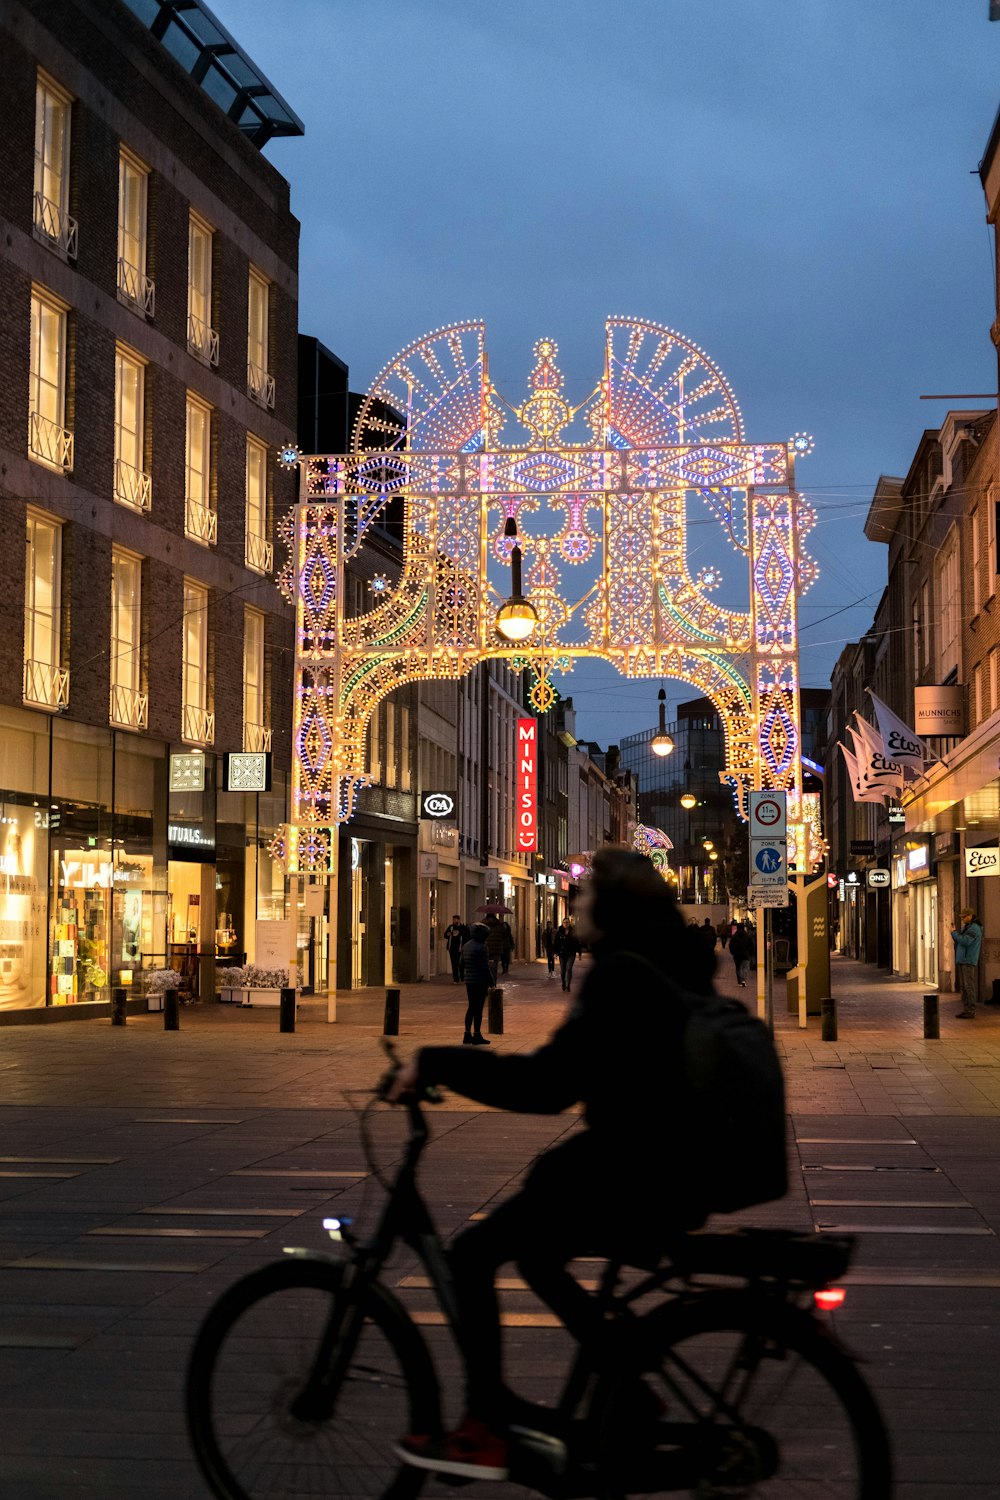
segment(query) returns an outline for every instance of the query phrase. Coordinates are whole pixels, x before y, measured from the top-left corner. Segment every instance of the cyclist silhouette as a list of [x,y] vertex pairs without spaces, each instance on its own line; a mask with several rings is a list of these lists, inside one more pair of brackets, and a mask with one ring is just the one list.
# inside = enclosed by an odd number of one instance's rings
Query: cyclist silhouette
[[[565,1269],[580,1254],[624,1255],[631,1249],[654,1253],[672,1234],[698,1227],[706,1217],[704,1188],[685,1161],[681,1041],[688,1014],[667,983],[658,987],[649,961],[668,970],[672,982],[693,993],[711,994],[715,958],[696,932],[688,931],[666,883],[645,857],[631,851],[605,848],[594,854],[591,879],[576,903],[577,935],[590,946],[594,960],[565,1019],[545,1045],[530,1054],[500,1054],[459,1047],[424,1047],[398,1072],[387,1097],[395,1101],[419,1088],[439,1083],[483,1104],[520,1112],[556,1114],[581,1101],[586,1127],[536,1160],[519,1192],[454,1240],[450,1252],[466,1371],[466,1415],[457,1429],[441,1438],[418,1432],[402,1437],[395,1451],[409,1465],[470,1478],[508,1477],[508,1404],[502,1379],[500,1322],[494,1279],[499,1265],[515,1260],[525,1280],[579,1340],[598,1335],[594,1300]],[[634,1404],[641,1410],[645,1398],[655,1418],[659,1406],[652,1392],[643,1388]]]

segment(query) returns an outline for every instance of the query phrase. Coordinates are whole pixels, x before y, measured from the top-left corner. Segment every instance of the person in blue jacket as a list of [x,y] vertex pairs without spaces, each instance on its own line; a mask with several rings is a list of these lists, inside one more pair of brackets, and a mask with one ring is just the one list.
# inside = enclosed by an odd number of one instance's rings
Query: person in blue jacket
[[978,965],[983,936],[983,929],[973,909],[963,909],[961,913],[962,930],[953,930],[951,935],[955,945],[955,964],[963,1005],[956,1014],[958,1019],[969,1019],[975,1016],[978,993]]

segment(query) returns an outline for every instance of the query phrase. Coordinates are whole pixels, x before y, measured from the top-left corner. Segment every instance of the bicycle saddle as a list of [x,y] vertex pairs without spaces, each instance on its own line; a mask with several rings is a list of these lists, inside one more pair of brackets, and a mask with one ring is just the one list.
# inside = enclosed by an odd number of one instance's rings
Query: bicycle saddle
[[852,1236],[837,1236],[751,1228],[724,1232],[692,1233],[670,1243],[668,1254],[671,1264],[683,1275],[705,1273],[777,1280],[818,1288],[842,1276],[851,1259],[855,1242]]

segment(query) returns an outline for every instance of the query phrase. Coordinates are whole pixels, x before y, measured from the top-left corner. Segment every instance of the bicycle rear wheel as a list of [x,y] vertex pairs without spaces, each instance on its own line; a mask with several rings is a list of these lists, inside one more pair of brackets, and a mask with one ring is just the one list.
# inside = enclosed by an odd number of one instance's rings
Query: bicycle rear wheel
[[316,1381],[317,1354],[325,1331],[344,1309],[341,1267],[314,1260],[290,1259],[267,1266],[233,1285],[212,1309],[197,1337],[189,1363],[186,1397],[189,1433],[202,1472],[218,1500],[301,1500],[312,1495],[327,1500],[411,1500],[426,1477],[422,1471],[399,1465],[390,1445],[405,1431],[436,1432],[439,1424],[438,1386],[433,1363],[413,1324],[388,1294],[375,1285],[364,1292],[364,1321],[344,1379],[335,1392]]
[[[887,1500],[892,1490],[891,1458],[887,1435],[877,1405],[852,1360],[829,1339],[811,1316],[788,1306],[768,1310],[765,1326],[759,1300],[738,1294],[717,1293],[666,1306],[643,1320],[643,1374],[609,1376],[594,1394],[600,1434],[603,1496],[650,1495],[683,1489],[700,1497],[744,1495],[759,1500]],[[641,1382],[650,1394],[636,1396]]]

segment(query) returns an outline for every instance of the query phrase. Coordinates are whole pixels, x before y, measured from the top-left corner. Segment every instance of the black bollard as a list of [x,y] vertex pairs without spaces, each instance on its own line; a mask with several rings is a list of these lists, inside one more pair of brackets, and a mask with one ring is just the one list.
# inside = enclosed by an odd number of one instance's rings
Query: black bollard
[[504,1031],[503,1004],[504,989],[494,987],[488,993],[488,1029],[493,1034],[502,1035]]
[[163,990],[163,1007],[164,1031],[179,1031],[179,1016],[180,1006],[179,991],[177,987]]
[[124,1026],[126,1022],[126,989],[117,987],[112,989],[111,1000],[111,1026]]
[[296,1028],[296,994],[294,988],[285,987],[280,990],[279,1011],[279,1033],[294,1033]]
[[924,995],[923,1000],[924,1021],[923,1028],[924,1039],[940,1039],[940,1026],[939,995],[934,993]]
[[384,1018],[383,1034],[389,1036],[399,1036],[400,990],[396,987],[387,987],[386,992]]
[[822,1041],[836,1042],[838,1038],[838,1029],[835,997],[829,996],[821,998],[821,1037]]

